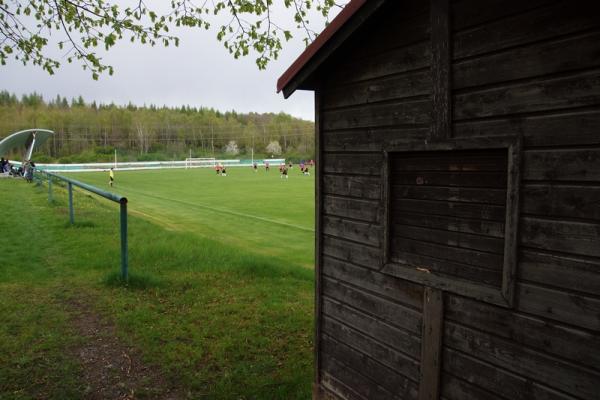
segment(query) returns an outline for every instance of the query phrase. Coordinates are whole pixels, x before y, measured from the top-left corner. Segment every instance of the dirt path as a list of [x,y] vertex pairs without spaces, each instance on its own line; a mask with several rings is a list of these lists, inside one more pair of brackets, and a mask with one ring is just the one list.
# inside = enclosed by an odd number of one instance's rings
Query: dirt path
[[163,376],[158,368],[145,365],[142,361],[140,352],[135,349],[125,345],[117,339],[115,326],[102,319],[87,302],[80,300],[72,300],[65,304],[72,316],[72,323],[74,328],[82,338],[82,344],[70,350],[72,356],[80,361],[83,371],[82,379],[85,392],[85,398],[90,400],[119,399],[125,400],[142,399],[177,400],[187,398],[183,394],[177,391]]

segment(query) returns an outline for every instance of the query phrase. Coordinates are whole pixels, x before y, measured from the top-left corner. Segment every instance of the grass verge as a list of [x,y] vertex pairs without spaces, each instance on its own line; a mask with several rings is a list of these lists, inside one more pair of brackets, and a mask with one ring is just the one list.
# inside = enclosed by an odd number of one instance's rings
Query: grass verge
[[6,206],[1,209],[2,232],[8,232],[8,239],[0,243],[0,313],[4,322],[0,327],[0,399],[73,399],[86,397],[81,364],[66,350],[82,341],[69,323],[70,311],[65,305],[74,299],[85,299],[98,314],[114,326],[118,340],[139,350],[145,363],[160,369],[169,383],[178,385],[188,398],[224,399],[309,399],[312,370],[312,314],[313,272],[297,263],[297,257],[273,257],[214,240],[186,231],[174,231],[130,215],[129,230],[131,280],[125,288],[119,280],[119,244],[117,207],[76,192],[76,226],[66,225],[68,210],[59,189],[53,204],[48,206],[45,189],[14,180],[0,181]]

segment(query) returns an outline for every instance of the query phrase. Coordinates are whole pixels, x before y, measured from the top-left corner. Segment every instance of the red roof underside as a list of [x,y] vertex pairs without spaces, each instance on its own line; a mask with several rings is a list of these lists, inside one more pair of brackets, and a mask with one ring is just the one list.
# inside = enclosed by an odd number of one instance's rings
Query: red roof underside
[[288,85],[295,76],[330,39],[368,0],[352,0],[317,37],[280,77],[277,82],[277,92],[279,93],[284,87]]

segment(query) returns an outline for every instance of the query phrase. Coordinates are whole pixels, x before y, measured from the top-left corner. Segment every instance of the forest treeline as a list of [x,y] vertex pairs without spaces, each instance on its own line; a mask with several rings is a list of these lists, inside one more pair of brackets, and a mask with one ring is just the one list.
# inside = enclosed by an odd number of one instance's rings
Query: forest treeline
[[49,100],[36,93],[20,96],[0,90],[0,139],[16,131],[32,128],[52,129],[56,134],[35,155],[34,159],[39,162],[80,162],[111,161],[116,148],[121,160],[134,161],[183,159],[191,153],[193,157],[222,157],[249,158],[253,152],[256,157],[282,156],[293,159],[314,159],[314,123],[296,118],[284,113],[238,113],[234,111],[222,112],[211,108],[183,106],[179,107],[100,104],[87,102],[80,96],[71,100],[60,96]]

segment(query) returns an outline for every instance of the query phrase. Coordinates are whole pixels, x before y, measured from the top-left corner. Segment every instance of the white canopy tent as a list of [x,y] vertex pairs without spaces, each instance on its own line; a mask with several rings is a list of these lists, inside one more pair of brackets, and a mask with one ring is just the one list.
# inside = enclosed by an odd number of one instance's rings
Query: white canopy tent
[[45,129],[27,129],[12,134],[1,140],[0,141],[0,156],[3,156],[7,154],[12,150],[18,148],[25,148],[26,150],[23,161],[30,159],[34,150],[44,144],[49,137],[55,133],[53,131]]

